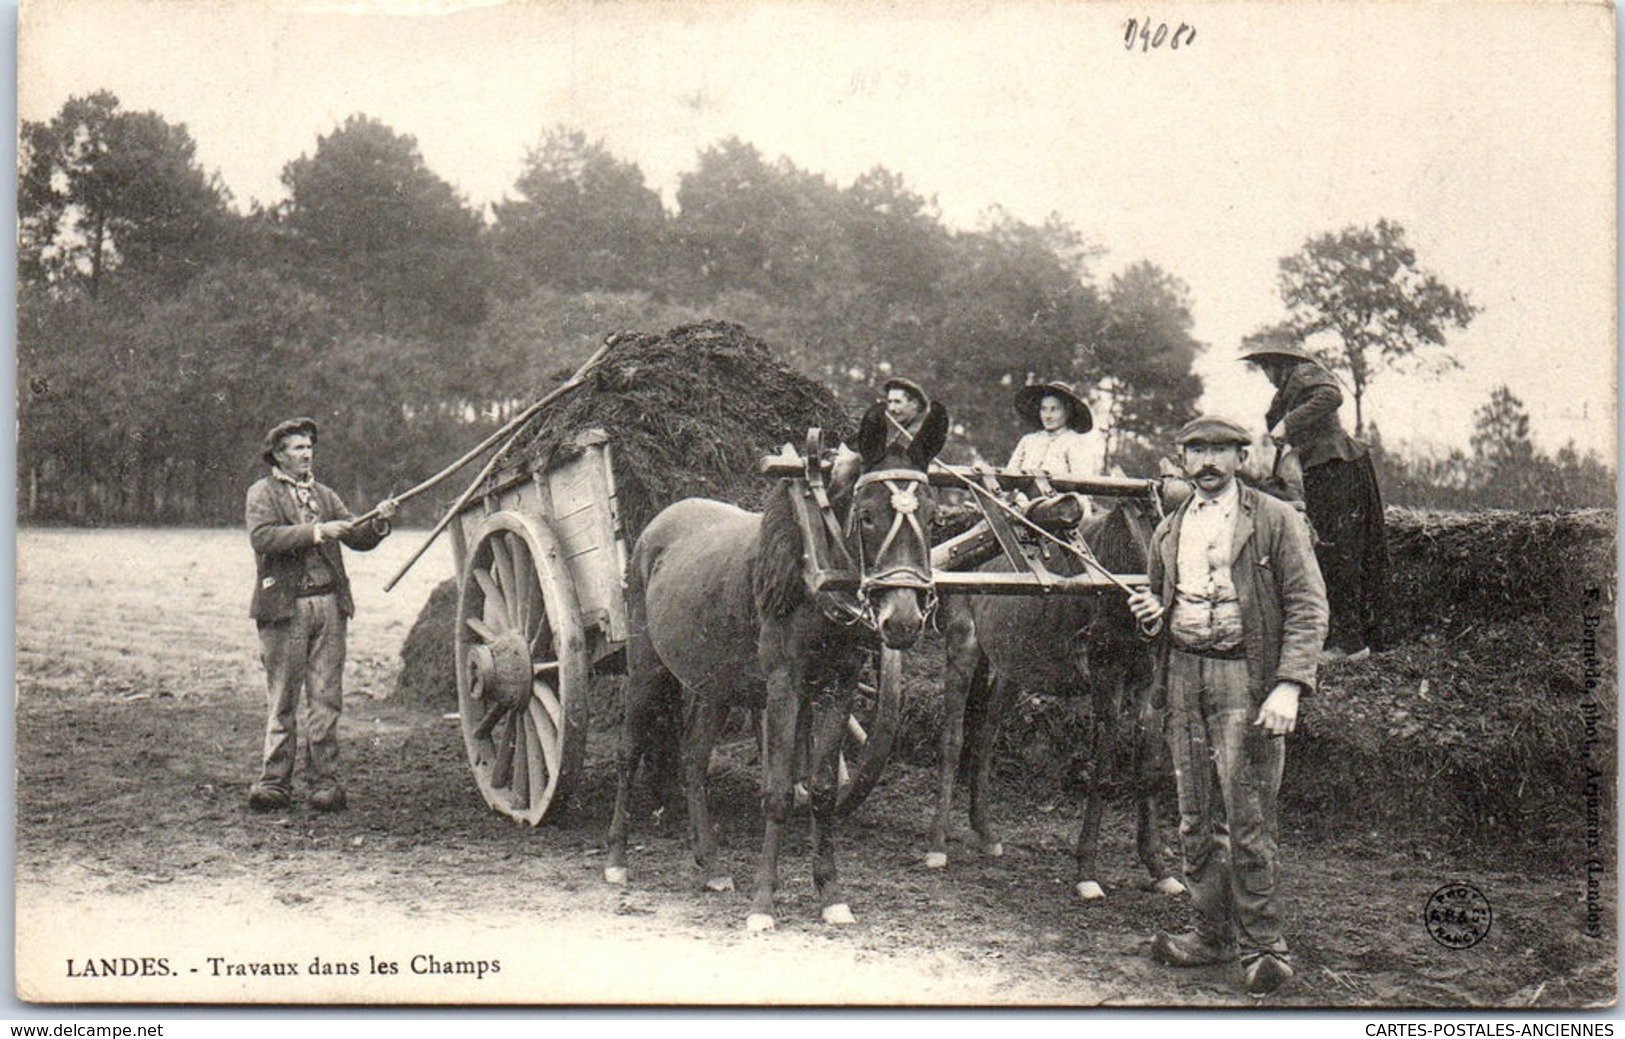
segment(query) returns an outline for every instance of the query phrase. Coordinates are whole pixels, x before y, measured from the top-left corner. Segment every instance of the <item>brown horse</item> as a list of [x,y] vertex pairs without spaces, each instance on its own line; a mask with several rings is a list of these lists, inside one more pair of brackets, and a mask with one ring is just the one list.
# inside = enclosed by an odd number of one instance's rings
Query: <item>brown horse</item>
[[732,890],[733,878],[717,861],[715,837],[707,803],[707,769],[720,724],[731,708],[765,709],[762,799],[766,827],[747,927],[770,930],[779,850],[800,762],[809,770],[815,881],[827,923],[850,923],[853,917],[839,889],[833,842],[838,785],[837,762],[859,669],[876,632],[888,647],[905,648],[919,639],[933,600],[928,536],[936,499],[924,472],[946,437],[947,410],[933,403],[918,437],[905,449],[889,446],[883,404],[865,414],[856,443],[858,454],[843,453],[832,468],[832,505],[861,578],[856,604],[847,614],[810,593],[803,576],[804,547],[786,480],[772,491],[762,515],[713,501],[692,498],[672,505],[652,520],[639,539],[629,567],[627,597],[629,624],[626,708],[606,881],[625,883],[630,787],[639,762],[656,750],[662,734],[679,730],[693,852],[706,888]]
[[[1085,900],[1103,897],[1095,866],[1104,794],[1117,753],[1125,697],[1132,693],[1134,746],[1132,755],[1137,811],[1137,853],[1161,892],[1175,895],[1184,889],[1165,862],[1151,794],[1154,756],[1150,740],[1152,651],[1119,593],[1109,590],[1086,597],[970,596],[945,598],[943,611],[948,650],[938,798],[927,867],[946,867],[950,809],[965,738],[967,706],[976,722],[971,738],[970,822],[986,855],[1002,856],[1003,847],[988,817],[989,778],[997,729],[1022,692],[1033,690],[1088,696],[1093,702],[1085,817],[1075,847],[1077,891]],[[1107,512],[1083,519],[1078,529],[1100,562],[1115,573],[1146,573],[1153,519],[1148,504],[1126,499]],[[1083,564],[1055,546],[1047,546],[1046,566],[1058,573],[1081,573]],[[1001,558],[983,569],[1008,568]]]

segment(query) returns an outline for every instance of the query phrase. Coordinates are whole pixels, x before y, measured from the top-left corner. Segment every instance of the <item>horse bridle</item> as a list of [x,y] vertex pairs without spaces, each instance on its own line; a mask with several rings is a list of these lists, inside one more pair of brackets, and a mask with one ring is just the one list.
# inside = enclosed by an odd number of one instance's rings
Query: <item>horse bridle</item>
[[[859,476],[851,489],[852,500],[843,534],[849,546],[854,546],[860,577],[857,598],[864,620],[872,629],[878,625],[872,598],[873,592],[897,589],[909,589],[926,592],[925,614],[928,618],[936,609],[937,597],[930,567],[930,540],[919,518],[919,487],[929,487],[929,476],[918,470],[898,468],[872,471]],[[889,492],[893,515],[892,522],[874,558],[879,563],[907,529],[911,533],[919,550],[916,557],[925,561],[923,566],[915,563],[899,563],[873,573],[868,570],[862,537],[855,535],[858,515],[857,496],[862,489],[874,483],[883,483]]]

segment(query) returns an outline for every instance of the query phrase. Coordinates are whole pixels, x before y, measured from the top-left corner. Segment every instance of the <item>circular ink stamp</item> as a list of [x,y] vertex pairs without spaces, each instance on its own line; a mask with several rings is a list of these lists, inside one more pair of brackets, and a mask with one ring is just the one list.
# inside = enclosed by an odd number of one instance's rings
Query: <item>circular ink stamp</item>
[[1439,888],[1428,899],[1424,912],[1424,923],[1430,936],[1442,946],[1452,949],[1466,949],[1478,944],[1489,932],[1492,919],[1492,908],[1483,893],[1471,884],[1456,881]]

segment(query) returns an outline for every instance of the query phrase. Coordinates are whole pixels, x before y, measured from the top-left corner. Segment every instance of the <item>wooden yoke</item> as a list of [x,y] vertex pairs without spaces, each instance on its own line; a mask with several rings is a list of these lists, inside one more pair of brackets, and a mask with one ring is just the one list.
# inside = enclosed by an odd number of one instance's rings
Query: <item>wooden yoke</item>
[[[1087,552],[1091,568],[1075,576],[1056,575],[1023,549],[1011,516],[985,503],[976,495],[983,518],[970,529],[932,548],[931,557],[934,584],[943,594],[1042,595],[1086,595],[1146,584],[1145,574],[1110,574]],[[789,480],[792,506],[805,547],[804,578],[811,593],[854,594],[860,577],[829,499],[823,457],[826,436],[816,427],[809,431],[805,454],[798,456],[793,449],[763,459],[759,468],[764,476]],[[1015,470],[933,463],[928,477],[932,486],[964,489],[973,483],[990,497],[1002,497],[999,492],[1015,490],[1065,492],[1157,502],[1158,481],[1118,476],[1043,476]],[[1003,554],[1012,569],[1008,572],[979,572],[976,567]]]

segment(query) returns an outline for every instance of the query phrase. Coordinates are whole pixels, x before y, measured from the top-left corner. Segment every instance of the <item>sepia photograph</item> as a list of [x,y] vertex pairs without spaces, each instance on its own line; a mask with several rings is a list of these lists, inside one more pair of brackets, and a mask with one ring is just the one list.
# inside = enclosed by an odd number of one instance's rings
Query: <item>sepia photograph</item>
[[535,0],[24,0],[16,15],[14,1015],[71,1007],[1028,1008],[1069,1011],[1556,1011],[1596,1019],[1618,1003],[1616,43],[1606,2],[1177,2],[909,0]]

